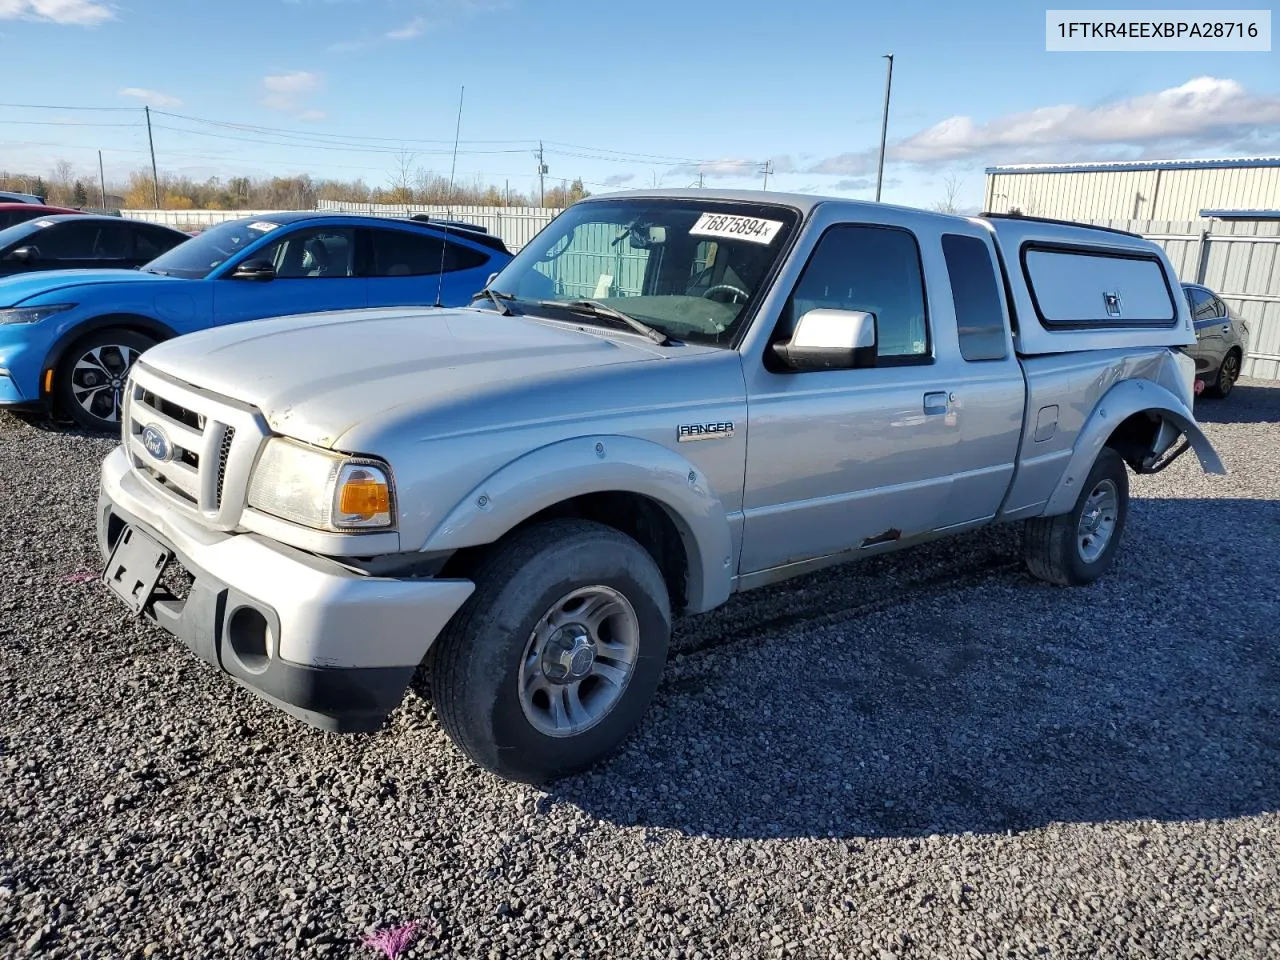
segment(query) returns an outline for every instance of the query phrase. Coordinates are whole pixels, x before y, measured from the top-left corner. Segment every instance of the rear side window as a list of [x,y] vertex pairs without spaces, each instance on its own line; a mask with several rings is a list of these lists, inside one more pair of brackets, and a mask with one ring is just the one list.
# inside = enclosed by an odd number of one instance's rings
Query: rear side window
[[134,226],[135,257],[151,259],[159,256],[184,240],[181,236],[175,236],[167,231],[147,226]]
[[836,225],[827,230],[820,239],[788,303],[785,315],[787,336],[803,314],[813,309],[828,308],[874,313],[876,319],[878,365],[930,362],[930,350],[921,262],[918,245],[913,235],[903,229],[858,225]]
[[[417,276],[439,274],[442,264],[442,239],[428,234],[399,230],[373,230],[373,268],[370,275],[376,277]],[[490,257],[480,252],[451,242],[444,247],[443,264],[445,272],[475,268],[487,262]]]
[[989,249],[983,241],[974,237],[946,234],[941,239],[950,283],[957,322],[961,355],[968,361],[997,360],[1006,357],[1006,340],[1001,298]]
[[1171,326],[1177,321],[1174,295],[1167,281],[1161,262],[1154,256],[1079,248],[1029,244],[1023,248],[1022,256],[1024,272],[1040,322],[1047,327],[1077,327]]

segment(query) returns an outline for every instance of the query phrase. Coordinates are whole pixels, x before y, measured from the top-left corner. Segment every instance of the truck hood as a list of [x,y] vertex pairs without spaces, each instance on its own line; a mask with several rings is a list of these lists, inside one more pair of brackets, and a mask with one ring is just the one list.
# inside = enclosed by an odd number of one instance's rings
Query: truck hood
[[328,448],[352,428],[381,418],[427,412],[497,385],[552,380],[567,371],[662,358],[662,349],[629,338],[605,339],[614,331],[591,327],[589,332],[524,317],[505,317],[488,310],[401,307],[323,313],[271,319],[207,330],[167,341],[145,352],[142,364],[192,385],[257,407],[275,432]]
[[50,270],[14,275],[0,279],[0,307],[16,306],[34,297],[85,286],[116,283],[176,282],[176,278],[164,277],[135,270],[117,269],[85,269],[81,270]]

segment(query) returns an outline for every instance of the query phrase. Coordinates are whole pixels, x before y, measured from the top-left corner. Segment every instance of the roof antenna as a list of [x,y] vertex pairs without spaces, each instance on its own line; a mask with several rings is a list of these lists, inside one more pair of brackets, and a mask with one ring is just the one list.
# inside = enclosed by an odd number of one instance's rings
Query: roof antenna
[[459,104],[451,169],[446,205],[447,214],[441,251],[440,267],[435,307],[443,307],[442,298],[448,233],[453,216],[451,206],[461,123],[465,86],[461,86],[460,91]]

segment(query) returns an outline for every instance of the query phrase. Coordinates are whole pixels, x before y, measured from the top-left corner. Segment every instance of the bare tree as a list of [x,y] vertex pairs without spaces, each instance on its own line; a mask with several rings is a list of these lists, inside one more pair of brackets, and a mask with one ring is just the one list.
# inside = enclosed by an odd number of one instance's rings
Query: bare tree
[[413,198],[413,185],[415,174],[415,155],[407,149],[402,149],[395,155],[392,169],[389,174],[390,202],[397,203],[404,203],[411,202]]
[[944,194],[942,199],[933,204],[932,209],[938,212],[949,214],[955,214],[959,212],[957,203],[963,181],[957,174],[951,174],[943,179]]

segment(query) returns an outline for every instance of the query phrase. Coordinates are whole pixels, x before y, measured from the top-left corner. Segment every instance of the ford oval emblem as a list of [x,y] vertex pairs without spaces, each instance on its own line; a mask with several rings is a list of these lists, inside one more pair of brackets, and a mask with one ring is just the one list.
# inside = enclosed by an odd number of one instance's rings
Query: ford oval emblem
[[170,460],[173,454],[173,448],[169,439],[163,430],[155,425],[149,425],[142,432],[141,437],[142,443],[147,452],[153,459],[163,462]]

